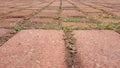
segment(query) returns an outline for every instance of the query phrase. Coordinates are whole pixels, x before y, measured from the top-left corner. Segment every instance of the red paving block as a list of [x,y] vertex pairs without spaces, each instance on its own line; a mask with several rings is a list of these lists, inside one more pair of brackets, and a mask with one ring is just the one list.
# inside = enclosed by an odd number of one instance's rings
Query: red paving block
[[66,1],[61,2],[63,3],[62,6],[63,7],[69,7],[67,6],[71,7],[70,6],[72,7],[73,5]]
[[0,8],[0,14],[5,14],[11,11],[14,11],[16,9],[4,8]]
[[75,45],[77,50],[76,58],[75,62],[76,60],[76,65],[75,65],[76,67],[74,68],[120,68],[120,34],[117,33],[113,31],[105,30],[87,30],[83,31],[81,30],[79,31],[75,31],[73,32],[74,36],[77,40]]
[[21,10],[23,11],[14,12],[7,15],[7,17],[18,18],[23,18],[28,16],[34,12],[35,11],[29,10]]
[[59,7],[60,6],[60,2],[55,2],[50,5],[51,6],[58,6]]
[[25,30],[20,32],[7,42],[2,46],[0,48],[0,68],[67,68],[66,63],[65,50],[65,46],[63,38],[64,33],[62,31],[50,30]]
[[0,31],[0,37],[10,35],[10,33],[13,31],[9,29],[5,29],[1,28]]
[[22,20],[22,18],[7,18],[5,19],[1,19],[0,22],[1,20],[0,25],[0,27],[10,28],[15,26],[16,24]]
[[81,27],[79,28],[83,27],[87,27],[93,25],[92,23],[87,23],[75,22],[62,22],[61,25],[67,27]]
[[87,8],[83,8],[81,9],[85,12],[91,12],[93,13],[96,12],[94,13],[98,12],[96,13],[100,12],[98,13],[102,12],[102,11],[89,7]]
[[56,17],[58,13],[56,10],[43,10],[42,12],[36,15],[35,16],[35,17],[46,18],[56,18]]
[[120,12],[112,12],[114,15],[119,16],[120,16]]
[[[49,13],[47,12],[52,13],[58,13],[58,10],[52,10],[46,9],[40,12]],[[54,7],[50,6],[48,7],[52,7],[52,8]]]
[[75,10],[64,10],[61,14],[62,16],[66,18],[71,17],[85,17],[85,15],[81,12],[79,12]]
[[55,19],[49,18],[36,18],[38,17],[30,19],[32,22],[41,23],[51,23],[52,22],[53,24],[54,20]]

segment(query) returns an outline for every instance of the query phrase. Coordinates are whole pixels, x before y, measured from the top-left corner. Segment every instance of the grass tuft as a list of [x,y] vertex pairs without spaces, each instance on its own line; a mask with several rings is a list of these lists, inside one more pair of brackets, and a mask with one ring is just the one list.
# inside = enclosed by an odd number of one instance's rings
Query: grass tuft
[[120,18],[119,16],[107,15],[103,17],[106,18],[114,18],[112,19]]
[[97,22],[94,26],[93,28],[100,29],[101,29],[114,30],[116,30],[118,26],[116,22]]
[[63,17],[60,16],[56,16],[55,19],[57,20],[59,20]]
[[15,31],[26,30],[27,28],[28,27],[20,26],[15,26],[14,29]]
[[65,19],[64,22],[84,22],[80,19]]

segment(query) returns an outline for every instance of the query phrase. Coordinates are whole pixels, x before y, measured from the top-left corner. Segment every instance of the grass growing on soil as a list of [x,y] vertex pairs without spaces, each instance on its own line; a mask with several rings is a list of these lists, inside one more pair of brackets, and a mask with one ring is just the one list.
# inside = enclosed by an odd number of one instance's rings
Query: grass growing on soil
[[117,24],[119,23],[113,22],[98,22],[93,26],[90,28],[101,29],[114,30],[120,30],[120,25]]
[[59,20],[63,17],[60,16],[56,16],[55,19],[57,20]]
[[103,17],[106,18],[114,18],[112,19],[120,18],[119,16],[107,15]]
[[[74,45],[76,41],[77,40],[73,37],[72,33],[73,29],[67,27],[63,27],[62,25],[62,28],[65,28],[63,30],[65,33],[64,38],[66,47],[69,53],[69,58],[67,58],[67,60],[68,62],[69,60],[68,65],[70,68],[74,68],[75,66],[74,67],[75,64],[74,59],[75,61],[76,49]],[[61,25],[60,27],[61,29]]]
[[64,19],[64,22],[84,22],[80,19]]
[[88,16],[86,21],[89,22],[95,23],[96,21],[96,19],[94,17]]
[[18,31],[27,29],[27,27],[21,26],[16,26],[14,27],[13,27],[15,31]]
[[62,26],[57,26],[56,29],[59,30],[65,30],[66,28]]

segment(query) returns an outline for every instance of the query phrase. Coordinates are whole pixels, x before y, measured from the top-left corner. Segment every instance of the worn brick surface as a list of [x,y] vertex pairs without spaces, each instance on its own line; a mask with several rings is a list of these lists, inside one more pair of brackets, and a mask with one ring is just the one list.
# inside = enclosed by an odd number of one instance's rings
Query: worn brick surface
[[65,45],[63,39],[63,35],[65,34],[61,31],[49,30],[26,30],[22,31],[17,34],[11,39],[2,46],[0,48],[0,68],[67,68],[66,64],[65,55]]
[[7,29],[2,29],[4,28],[0,29],[0,37],[4,36],[8,36],[12,31],[13,30]]
[[75,62],[76,66],[75,64],[76,67],[74,68],[120,68],[120,34],[117,33],[113,31],[101,30],[84,30],[86,31],[78,30],[80,31],[75,31],[73,32],[74,36],[77,40],[75,46],[77,50],[76,58]]

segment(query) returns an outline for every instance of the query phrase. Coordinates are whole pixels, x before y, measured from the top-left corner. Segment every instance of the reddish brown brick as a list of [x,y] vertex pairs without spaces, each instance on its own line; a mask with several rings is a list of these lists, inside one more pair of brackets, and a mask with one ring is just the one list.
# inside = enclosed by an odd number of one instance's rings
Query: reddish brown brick
[[105,30],[79,30],[80,31],[75,31],[73,32],[74,36],[77,40],[75,46],[77,50],[76,58],[75,62],[76,66],[75,64],[76,67],[74,68],[120,68],[120,34],[117,33],[113,31]]
[[25,30],[20,32],[7,42],[2,46],[0,48],[0,68],[67,68],[66,62],[65,58],[66,60],[65,53],[65,46],[63,38],[64,33],[62,31],[50,30]]

